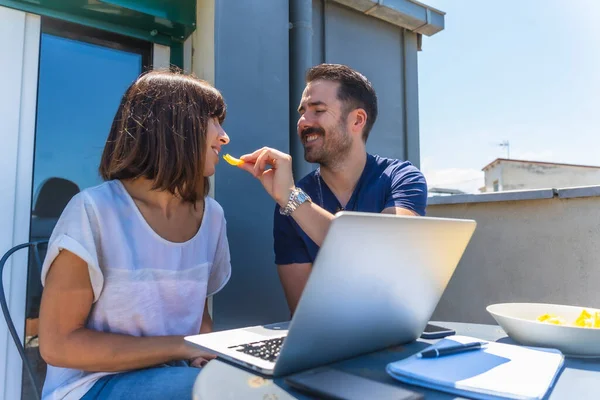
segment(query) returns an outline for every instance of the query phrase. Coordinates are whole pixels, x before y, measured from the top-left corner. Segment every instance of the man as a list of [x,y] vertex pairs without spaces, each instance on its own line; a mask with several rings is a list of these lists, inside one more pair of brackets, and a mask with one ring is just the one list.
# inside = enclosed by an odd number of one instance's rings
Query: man
[[424,215],[427,196],[427,187],[425,179],[421,172],[409,162],[384,158],[366,153],[366,142],[377,117],[377,96],[371,84],[362,74],[344,65],[322,64],[309,69],[306,76],[307,83],[298,110],[300,115],[297,127],[299,136],[302,142],[306,161],[319,164],[319,168],[295,184],[293,179],[291,157],[275,149],[265,148],[241,157],[244,162],[241,167],[259,179],[267,191],[277,203],[274,220],[274,239],[275,259],[290,311],[294,312],[309,275],[318,250],[323,241],[335,213],[342,210],[383,213],[401,215]]

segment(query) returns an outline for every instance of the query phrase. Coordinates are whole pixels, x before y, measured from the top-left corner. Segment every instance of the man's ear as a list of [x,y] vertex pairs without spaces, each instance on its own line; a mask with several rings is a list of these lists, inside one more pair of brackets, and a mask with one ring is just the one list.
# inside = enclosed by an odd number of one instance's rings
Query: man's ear
[[364,130],[367,120],[368,116],[364,109],[360,108],[357,108],[350,113],[349,117],[349,122],[351,126],[352,131],[360,133]]

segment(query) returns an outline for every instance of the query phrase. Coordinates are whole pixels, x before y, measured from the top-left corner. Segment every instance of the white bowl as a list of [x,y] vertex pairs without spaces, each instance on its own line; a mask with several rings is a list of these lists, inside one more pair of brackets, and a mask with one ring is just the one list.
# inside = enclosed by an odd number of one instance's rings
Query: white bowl
[[550,304],[530,303],[504,303],[487,306],[487,310],[508,335],[515,341],[522,345],[555,348],[560,350],[565,355],[575,357],[591,357],[596,358],[600,357],[600,328],[588,328],[566,325],[557,325],[539,322],[535,319],[544,314],[554,314],[562,319],[567,323],[573,323],[584,308],[592,314],[600,310],[592,308]]

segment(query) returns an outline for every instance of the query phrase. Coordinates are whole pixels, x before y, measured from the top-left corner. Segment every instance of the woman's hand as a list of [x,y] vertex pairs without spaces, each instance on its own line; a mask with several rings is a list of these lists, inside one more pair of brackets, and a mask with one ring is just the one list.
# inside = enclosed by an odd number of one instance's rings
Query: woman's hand
[[238,167],[247,171],[260,180],[263,186],[267,192],[281,207],[285,207],[289,199],[291,192],[295,188],[292,170],[292,160],[291,156],[275,149],[265,147],[250,154],[244,155],[239,158],[245,162]]
[[183,349],[185,355],[182,358],[189,361],[190,365],[194,367],[202,367],[209,361],[217,357],[215,355],[205,351],[190,343],[186,341],[182,337],[183,343]]
[[[203,351],[192,345],[184,341],[184,345],[187,345],[189,350],[191,354],[188,358],[190,365],[194,367],[200,368],[205,366],[207,362],[217,357],[216,355]],[[208,305],[208,300],[205,303],[201,326],[200,330],[200,334],[203,334],[212,332],[212,325],[213,327],[212,319],[209,312]]]
[[207,363],[209,363],[207,362],[217,357],[215,355],[208,353],[206,353],[202,356],[200,356],[189,360],[191,366],[199,368],[204,367]]

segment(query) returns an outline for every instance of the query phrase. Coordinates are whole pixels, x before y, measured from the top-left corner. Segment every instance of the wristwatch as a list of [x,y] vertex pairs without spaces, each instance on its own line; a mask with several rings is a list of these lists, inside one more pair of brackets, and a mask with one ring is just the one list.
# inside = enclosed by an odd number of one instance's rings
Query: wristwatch
[[280,215],[288,216],[292,214],[292,212],[296,210],[299,206],[305,202],[312,202],[311,198],[301,189],[296,187],[292,191],[285,207],[279,209]]

